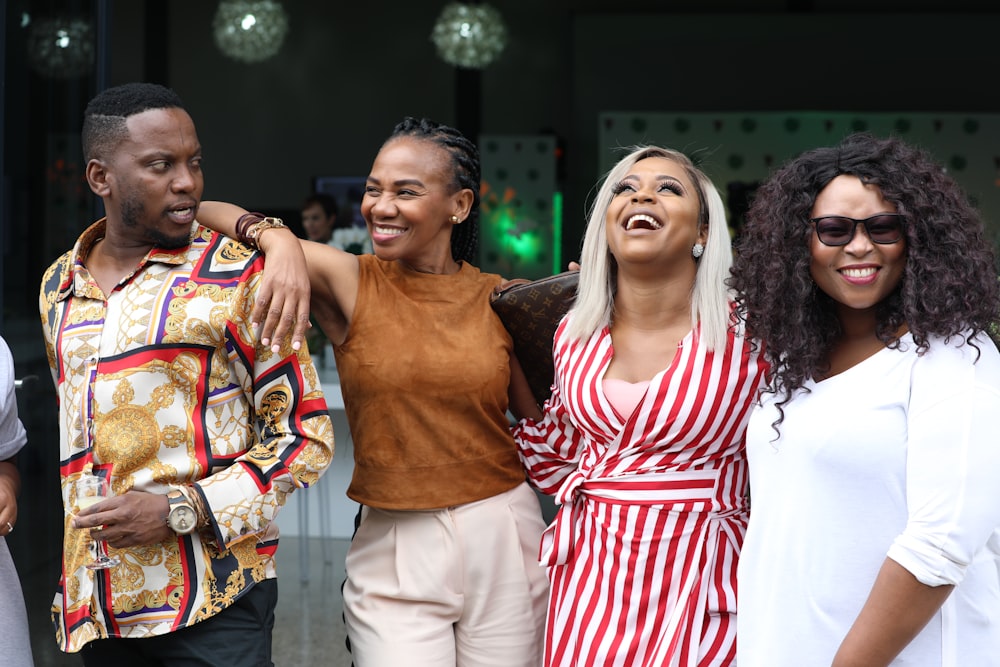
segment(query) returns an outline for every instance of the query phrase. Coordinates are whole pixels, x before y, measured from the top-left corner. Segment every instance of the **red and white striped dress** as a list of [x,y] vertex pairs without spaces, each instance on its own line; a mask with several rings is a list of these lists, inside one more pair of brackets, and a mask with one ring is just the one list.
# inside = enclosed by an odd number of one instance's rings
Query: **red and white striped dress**
[[653,378],[646,393],[631,415],[618,416],[602,390],[602,379],[614,355],[609,329],[597,332],[587,341],[568,341],[563,320],[554,338],[555,386],[541,422],[521,421],[514,434],[530,479],[541,491],[555,495],[561,509],[543,537],[540,559],[548,568],[551,585],[546,630],[545,667],[610,667],[719,666],[735,664],[736,565],[747,523],[747,470],[744,449],[745,427],[767,365],[746,339],[730,334],[725,351],[708,352],[699,342],[697,327],[680,343],[672,364]]

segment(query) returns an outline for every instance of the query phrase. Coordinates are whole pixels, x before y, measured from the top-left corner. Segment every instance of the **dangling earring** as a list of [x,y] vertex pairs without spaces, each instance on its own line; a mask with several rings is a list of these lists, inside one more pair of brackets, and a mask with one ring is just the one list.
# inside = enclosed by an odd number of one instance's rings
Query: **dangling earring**
[[460,220],[459,219],[456,215],[452,215],[451,217],[450,215],[450,222],[453,224],[459,224]]
[[705,249],[704,245],[700,243],[695,243],[692,249],[692,256],[696,259],[700,258],[703,254]]

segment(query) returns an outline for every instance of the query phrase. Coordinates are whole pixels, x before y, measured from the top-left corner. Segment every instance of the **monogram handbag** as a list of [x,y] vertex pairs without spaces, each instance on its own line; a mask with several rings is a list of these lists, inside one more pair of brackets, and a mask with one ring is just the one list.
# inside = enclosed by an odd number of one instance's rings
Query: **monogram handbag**
[[514,349],[536,401],[541,405],[549,396],[554,377],[554,368],[552,356],[553,338],[559,323],[572,304],[576,294],[579,271],[568,271],[553,276],[533,281],[518,279],[503,284],[492,294],[491,305],[512,337]]

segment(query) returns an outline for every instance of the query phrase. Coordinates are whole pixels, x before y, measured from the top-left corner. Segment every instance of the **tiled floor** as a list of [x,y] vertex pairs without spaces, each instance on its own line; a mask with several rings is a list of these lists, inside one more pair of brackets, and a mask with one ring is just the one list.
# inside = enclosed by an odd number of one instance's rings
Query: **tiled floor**
[[[287,537],[282,539],[279,554],[279,597],[273,641],[273,661],[277,667],[294,667],[318,665],[333,667],[348,667],[351,663],[346,647],[340,588],[345,576],[344,563],[349,543],[348,539],[332,539]],[[303,569],[300,563],[300,542],[309,544],[308,577],[302,578]]]
[[[303,667],[317,665],[328,667],[349,667],[350,658],[345,646],[340,589],[344,576],[344,562],[349,540],[310,538],[302,540],[294,536],[282,537],[278,555],[279,581],[279,597],[273,641],[273,660],[276,667]],[[48,615],[48,611],[55,588],[56,563],[20,562],[18,564],[28,608],[36,667],[80,666],[79,657],[62,654],[56,647]],[[308,559],[303,559],[300,544],[308,545]]]

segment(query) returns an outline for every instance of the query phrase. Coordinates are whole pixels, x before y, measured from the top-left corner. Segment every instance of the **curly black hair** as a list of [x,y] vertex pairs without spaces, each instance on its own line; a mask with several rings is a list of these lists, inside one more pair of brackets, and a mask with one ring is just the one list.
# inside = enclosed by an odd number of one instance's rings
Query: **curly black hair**
[[158,84],[139,82],[133,82],[106,89],[91,99],[85,110],[82,132],[82,147],[85,160],[103,157],[114,150],[118,143],[127,136],[126,118],[151,109],[185,108],[181,99],[175,91]]
[[481,168],[478,147],[456,129],[426,118],[407,117],[396,125],[392,133],[385,143],[401,137],[412,137],[432,142],[446,151],[450,156],[454,174],[453,186],[458,190],[468,188],[474,193],[474,199],[467,219],[460,224],[453,227],[451,238],[453,259],[473,264],[478,263],[478,222],[480,202]]
[[839,145],[811,150],[781,166],[755,193],[737,249],[729,283],[736,293],[737,312],[746,325],[747,334],[764,344],[764,353],[772,368],[770,391],[779,394],[779,410],[808,379],[826,370],[832,346],[842,333],[833,300],[815,286],[810,273],[810,213],[818,194],[836,177],[843,174],[857,176],[863,183],[875,185],[904,218],[906,261],[903,277],[896,289],[876,307],[877,335],[889,348],[898,348],[900,326],[906,324],[920,353],[927,350],[930,336],[971,338],[991,328],[1000,313],[1000,293],[994,249],[986,237],[981,217],[959,185],[924,151],[897,138],[878,138],[865,132],[847,136]]

